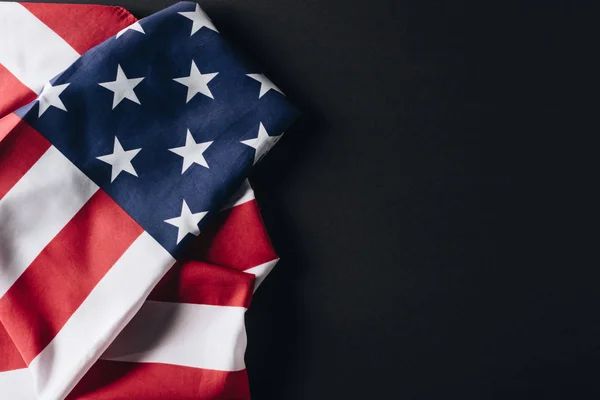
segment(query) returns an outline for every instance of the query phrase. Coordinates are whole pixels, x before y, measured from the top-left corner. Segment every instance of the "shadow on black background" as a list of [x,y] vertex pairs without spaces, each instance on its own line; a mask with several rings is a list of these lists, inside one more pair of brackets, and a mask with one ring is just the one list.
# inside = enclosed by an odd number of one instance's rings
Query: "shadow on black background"
[[[309,317],[302,301],[302,287],[307,283],[303,280],[310,268],[303,255],[307,250],[303,246],[302,236],[292,228],[288,214],[294,211],[282,207],[283,202],[280,195],[290,177],[303,167],[306,152],[319,145],[319,138],[326,133],[325,122],[306,92],[274,65],[272,56],[254,35],[255,27],[247,26],[242,15],[232,14],[224,7],[222,15],[217,7],[211,14],[213,21],[217,24],[222,35],[260,71],[265,71],[303,113],[302,117],[289,129],[278,143],[275,150],[259,164],[251,178],[266,226],[274,246],[281,260],[256,292],[246,317],[248,338],[246,358],[252,396],[257,399],[282,399],[290,397],[290,382],[298,373],[303,356],[310,349],[304,340],[307,321]],[[272,74],[267,71],[279,71]]]

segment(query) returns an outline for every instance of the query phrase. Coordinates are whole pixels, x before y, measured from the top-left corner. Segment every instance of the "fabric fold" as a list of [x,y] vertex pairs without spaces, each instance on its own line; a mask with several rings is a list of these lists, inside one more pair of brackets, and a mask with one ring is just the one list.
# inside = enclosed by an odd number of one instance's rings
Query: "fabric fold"
[[[195,345],[214,321],[230,320],[228,310],[233,307],[233,321],[239,328],[243,322],[243,310],[249,308],[256,281],[252,271],[264,264],[275,264],[278,259],[262,222],[258,205],[251,187],[245,182],[243,190],[232,197],[230,205],[211,220],[205,230],[190,247],[186,255],[172,267],[153,290],[142,307],[144,315],[134,317],[132,326],[128,325],[70,393],[67,399],[83,399],[106,400],[121,397],[132,399],[250,399],[246,369],[224,370],[199,367],[205,355]],[[3,356],[0,360],[0,393],[8,399],[36,400],[33,377],[11,339],[0,323],[0,348]],[[218,349],[223,358],[241,361],[246,339],[244,334],[238,334],[234,342],[207,343]],[[195,311],[179,312],[179,307],[198,307],[197,315],[207,308],[212,309],[213,318],[200,317],[192,318],[194,324],[181,326]],[[165,335],[176,321],[180,320],[178,332],[194,337],[193,341],[176,340],[176,335]],[[175,357],[184,349],[190,358],[199,360],[191,366],[176,358],[169,359],[173,344]],[[154,314],[152,305],[169,303],[171,312]],[[222,324],[216,324],[216,334],[220,335]],[[224,308],[225,318],[214,312]],[[149,358],[157,353],[162,359]],[[257,280],[264,280],[264,275],[257,275]]]
[[[103,398],[108,383],[77,385],[104,352],[106,356],[90,373],[97,374],[102,363],[127,363],[119,382],[132,376],[130,398],[150,398],[139,382],[156,373],[157,365],[215,371],[206,382],[216,382],[203,398],[218,398],[219,392],[232,390],[246,399],[247,387],[243,357],[245,346],[243,315],[255,287],[277,261],[249,186],[242,185],[241,192],[226,204],[256,163],[274,144],[299,113],[266,78],[257,79],[258,74],[225,43],[212,23],[195,3],[180,3],[136,23],[119,9],[112,10],[130,25],[81,56],[70,67],[42,87],[38,99],[0,120],[0,162],[13,183],[0,192],[0,321],[6,334],[0,335],[0,349],[15,358],[12,342],[31,373],[40,399]],[[126,337],[155,324],[161,318],[173,317],[171,330],[147,337],[148,347],[135,350]],[[25,131],[41,148],[24,167],[10,168],[26,149],[16,145]],[[163,398],[187,398],[190,387],[173,388],[165,386]],[[190,348],[186,344],[195,332],[208,332],[204,342]],[[167,275],[148,301],[146,297],[175,263],[178,278]],[[17,375],[22,368],[17,359],[0,368]],[[23,6],[12,5],[6,9],[30,19]],[[210,355],[215,344],[224,350]],[[37,92],[40,84],[33,82],[30,90]],[[218,382],[238,382],[233,387]],[[212,304],[230,300],[236,304]]]

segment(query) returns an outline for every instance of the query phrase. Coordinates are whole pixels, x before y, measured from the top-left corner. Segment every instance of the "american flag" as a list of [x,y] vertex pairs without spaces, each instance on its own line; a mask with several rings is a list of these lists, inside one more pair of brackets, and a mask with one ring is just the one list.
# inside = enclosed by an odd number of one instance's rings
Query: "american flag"
[[244,362],[245,340],[244,313],[257,286],[278,260],[266,233],[252,190],[245,177],[299,114],[282,92],[253,66],[242,60],[223,38],[197,4],[183,2],[139,21],[121,7],[11,3],[0,3],[0,141],[0,399],[246,399],[250,397]]

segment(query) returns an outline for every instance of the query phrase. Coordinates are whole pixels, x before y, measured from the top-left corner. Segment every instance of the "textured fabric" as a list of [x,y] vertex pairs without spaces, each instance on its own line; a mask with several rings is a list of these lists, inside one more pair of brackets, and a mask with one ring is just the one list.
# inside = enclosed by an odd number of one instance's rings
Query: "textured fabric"
[[243,317],[254,291],[278,260],[267,235],[251,186],[243,179],[297,115],[278,88],[243,62],[225,43],[210,20],[195,3],[181,3],[140,21],[120,7],[73,5],[0,3],[0,232],[0,398],[15,399],[117,399],[249,399],[249,391],[243,358],[246,342]]

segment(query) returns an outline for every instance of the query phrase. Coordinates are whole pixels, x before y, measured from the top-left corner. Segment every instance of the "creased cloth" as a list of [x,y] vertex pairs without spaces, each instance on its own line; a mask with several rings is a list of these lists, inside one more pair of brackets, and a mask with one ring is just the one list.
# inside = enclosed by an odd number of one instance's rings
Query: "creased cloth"
[[0,3],[0,243],[0,399],[249,399],[250,395],[244,361],[246,342],[244,315],[254,291],[278,261],[266,231],[251,186],[245,178],[299,114],[272,82],[236,54],[197,4],[183,2],[139,21],[121,7],[27,3]]

